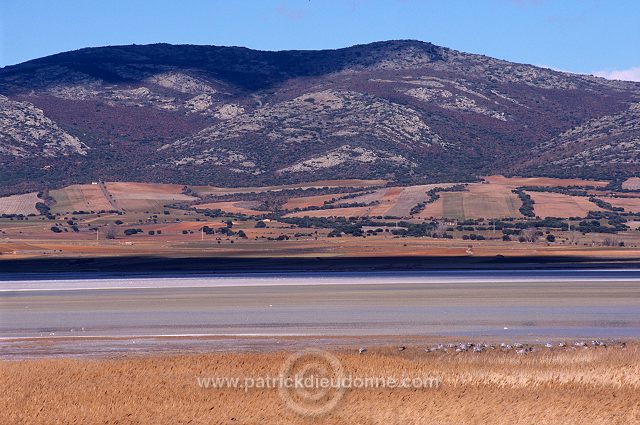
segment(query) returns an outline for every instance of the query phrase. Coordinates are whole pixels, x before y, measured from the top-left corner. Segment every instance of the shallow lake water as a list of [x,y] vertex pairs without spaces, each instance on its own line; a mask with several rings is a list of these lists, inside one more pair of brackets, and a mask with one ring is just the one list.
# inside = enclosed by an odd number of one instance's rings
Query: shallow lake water
[[175,336],[194,338],[205,336],[262,337],[269,338],[290,336],[331,337],[392,336],[427,336],[538,340],[557,338],[640,338],[640,270],[618,270],[486,271],[412,273],[355,273],[294,275],[290,274],[170,277],[97,277],[89,276],[53,278],[42,276],[27,280],[0,280],[0,348],[6,350],[20,345],[25,338],[78,340],[89,337],[152,338]]

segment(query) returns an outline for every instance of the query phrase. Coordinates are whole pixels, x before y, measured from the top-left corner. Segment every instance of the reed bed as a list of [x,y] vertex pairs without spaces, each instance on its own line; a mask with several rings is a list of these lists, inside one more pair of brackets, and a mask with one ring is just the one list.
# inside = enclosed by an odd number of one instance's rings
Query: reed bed
[[359,355],[356,350],[334,351],[348,374],[355,376],[438,376],[442,385],[429,389],[401,389],[375,388],[347,390],[337,406],[321,417],[302,416],[286,407],[275,389],[205,389],[197,385],[196,377],[275,376],[290,353],[282,352],[196,354],[192,355],[147,356],[94,359],[53,359],[6,361],[0,363],[3,390],[0,394],[0,424],[46,424],[61,423],[94,424],[329,424],[578,424],[640,424],[640,347],[630,343],[626,348],[615,347],[562,350],[538,350],[526,355],[491,351],[482,353],[426,353],[421,347],[410,347],[400,353],[395,347],[374,349]]

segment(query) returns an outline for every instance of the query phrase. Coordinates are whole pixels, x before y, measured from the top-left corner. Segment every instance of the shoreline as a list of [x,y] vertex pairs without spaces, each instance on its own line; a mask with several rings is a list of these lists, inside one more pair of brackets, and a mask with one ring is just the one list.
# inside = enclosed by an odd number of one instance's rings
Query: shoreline
[[603,258],[564,256],[522,256],[514,257],[492,256],[463,256],[443,257],[431,256],[342,257],[179,257],[145,256],[116,256],[112,257],[75,257],[19,259],[0,259],[0,280],[44,279],[52,277],[40,274],[55,273],[59,276],[83,275],[83,277],[102,278],[127,276],[178,277],[202,277],[220,275],[241,275],[249,273],[253,275],[300,273],[418,272],[496,270],[512,271],[523,270],[557,270],[562,269],[585,270],[596,270],[604,268],[622,270],[640,269],[640,258]]
[[[0,338],[0,361],[62,359],[105,359],[135,357],[151,357],[181,355],[203,355],[292,352],[311,348],[316,349],[349,353],[357,353],[361,347],[369,351],[382,351],[396,349],[400,347],[425,354],[457,355],[490,353],[517,354],[517,347],[521,345],[531,349],[530,353],[549,353],[624,348],[628,346],[640,346],[640,337],[601,338],[587,337],[498,336],[492,335],[477,336],[465,335],[434,336],[430,335],[419,336],[373,335],[350,336],[336,335],[152,335],[108,336],[12,337]],[[482,351],[473,351],[474,346],[482,346]],[[464,350],[455,351],[463,345]]]
[[602,269],[496,270],[491,269],[481,270],[382,271],[326,272],[249,272],[233,274],[170,275],[156,274],[130,274],[123,276],[115,276],[107,275],[99,276],[83,273],[56,274],[54,278],[46,274],[37,274],[26,276],[22,279],[6,279],[0,274],[0,293],[18,293],[62,291],[127,290],[240,288],[327,286],[331,287],[416,284],[438,284],[475,283],[480,284],[493,283],[498,284],[517,283],[542,284],[552,279],[558,283],[570,283],[578,280],[585,283],[606,282],[636,282],[640,280],[640,269]]

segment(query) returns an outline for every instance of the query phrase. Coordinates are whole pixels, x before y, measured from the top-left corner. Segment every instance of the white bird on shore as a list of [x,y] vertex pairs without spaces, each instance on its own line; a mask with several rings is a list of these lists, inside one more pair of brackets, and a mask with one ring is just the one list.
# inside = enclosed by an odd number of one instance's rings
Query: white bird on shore
[[363,354],[368,350],[364,347],[360,347],[358,351],[359,351],[359,354]]
[[442,351],[446,353],[447,353],[449,349],[443,344],[438,344],[437,346],[433,347],[432,347],[431,351]]

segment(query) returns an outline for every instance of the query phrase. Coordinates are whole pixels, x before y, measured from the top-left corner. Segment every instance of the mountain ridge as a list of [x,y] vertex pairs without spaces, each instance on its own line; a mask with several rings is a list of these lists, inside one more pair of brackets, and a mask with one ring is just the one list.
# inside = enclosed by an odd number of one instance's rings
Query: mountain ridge
[[392,40],[330,50],[258,51],[242,47],[156,44],[83,48],[0,68],[0,165],[0,180],[24,190],[121,177],[131,180],[199,184],[216,182],[231,186],[292,182],[328,178],[382,178],[400,183],[469,180],[483,174],[519,174],[597,178],[640,173],[640,130],[636,124],[636,105],[640,105],[640,84],[567,73],[462,52],[415,40]]

